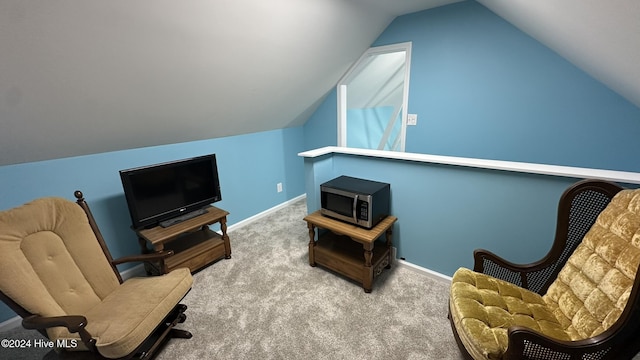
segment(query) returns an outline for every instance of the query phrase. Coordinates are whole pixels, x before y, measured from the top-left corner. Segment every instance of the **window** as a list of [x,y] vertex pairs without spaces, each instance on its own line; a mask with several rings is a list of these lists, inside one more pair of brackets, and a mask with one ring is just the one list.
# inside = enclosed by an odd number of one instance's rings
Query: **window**
[[404,151],[405,146],[411,42],[369,48],[341,79],[337,85],[338,103],[338,146],[397,151]]

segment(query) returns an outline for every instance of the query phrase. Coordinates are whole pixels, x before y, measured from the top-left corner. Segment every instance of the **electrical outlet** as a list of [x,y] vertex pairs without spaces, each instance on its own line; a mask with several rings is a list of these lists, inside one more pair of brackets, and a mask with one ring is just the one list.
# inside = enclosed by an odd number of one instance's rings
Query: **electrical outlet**
[[277,183],[277,192],[279,193],[283,191],[283,187],[282,183]]
[[408,114],[407,117],[407,125],[417,125],[417,114]]

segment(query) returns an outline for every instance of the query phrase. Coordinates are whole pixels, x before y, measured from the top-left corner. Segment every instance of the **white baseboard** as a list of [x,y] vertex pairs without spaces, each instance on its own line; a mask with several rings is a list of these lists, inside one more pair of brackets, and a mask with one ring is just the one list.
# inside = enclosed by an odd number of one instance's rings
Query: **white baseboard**
[[452,279],[451,277],[437,272],[408,262],[406,260],[396,259],[396,262],[399,266],[413,271],[427,276],[437,281],[445,283],[450,284]]
[[236,223],[228,226],[228,230],[226,231],[231,231],[245,226],[268,215],[297,201],[306,198],[306,194],[303,194],[282,203],[266,210]]
[[445,283],[450,284],[452,279],[451,277],[434,271],[408,262],[404,260],[397,260],[398,265],[405,268],[427,276],[435,280]]
[[22,318],[20,316],[16,316],[0,323],[0,332],[9,331],[20,327],[21,325]]
[[144,267],[144,264],[140,263],[140,264],[126,270],[120,272],[120,274],[124,282],[125,281],[134,277],[145,277],[147,276],[146,271]]

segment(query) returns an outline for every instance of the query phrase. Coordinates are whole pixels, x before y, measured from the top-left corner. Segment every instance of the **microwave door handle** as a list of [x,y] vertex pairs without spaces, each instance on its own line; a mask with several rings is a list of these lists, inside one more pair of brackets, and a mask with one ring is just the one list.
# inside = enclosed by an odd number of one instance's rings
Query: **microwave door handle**
[[357,223],[357,208],[358,196],[357,193],[354,197],[352,209],[352,214],[354,223],[358,224]]

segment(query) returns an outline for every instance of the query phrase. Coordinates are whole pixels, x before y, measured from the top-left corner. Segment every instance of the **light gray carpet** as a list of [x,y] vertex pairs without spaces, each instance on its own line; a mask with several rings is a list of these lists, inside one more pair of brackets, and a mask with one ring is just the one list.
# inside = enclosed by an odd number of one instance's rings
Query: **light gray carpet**
[[196,274],[194,287],[183,302],[189,306],[184,327],[195,335],[191,340],[174,339],[160,355],[158,359],[364,359],[461,359],[447,319],[448,284],[434,280],[411,270],[394,266],[374,281],[372,294],[365,293],[361,286],[322,268],[308,266],[308,234],[306,223],[302,220],[306,213],[305,201],[299,201],[281,210],[230,233],[233,259],[223,260]]
[[[157,359],[362,359],[461,359],[447,319],[448,285],[406,268],[393,266],[374,281],[372,294],[365,293],[361,286],[322,268],[308,266],[308,235],[306,223],[302,220],[306,213],[305,201],[301,200],[255,222],[230,232],[232,258],[220,261],[194,275],[194,287],[182,302],[188,306],[187,319],[181,327],[194,333],[192,340],[174,339],[169,342]],[[45,352],[0,349],[0,359],[36,358]],[[0,334],[1,338],[39,337],[38,333],[19,330],[15,332]]]

